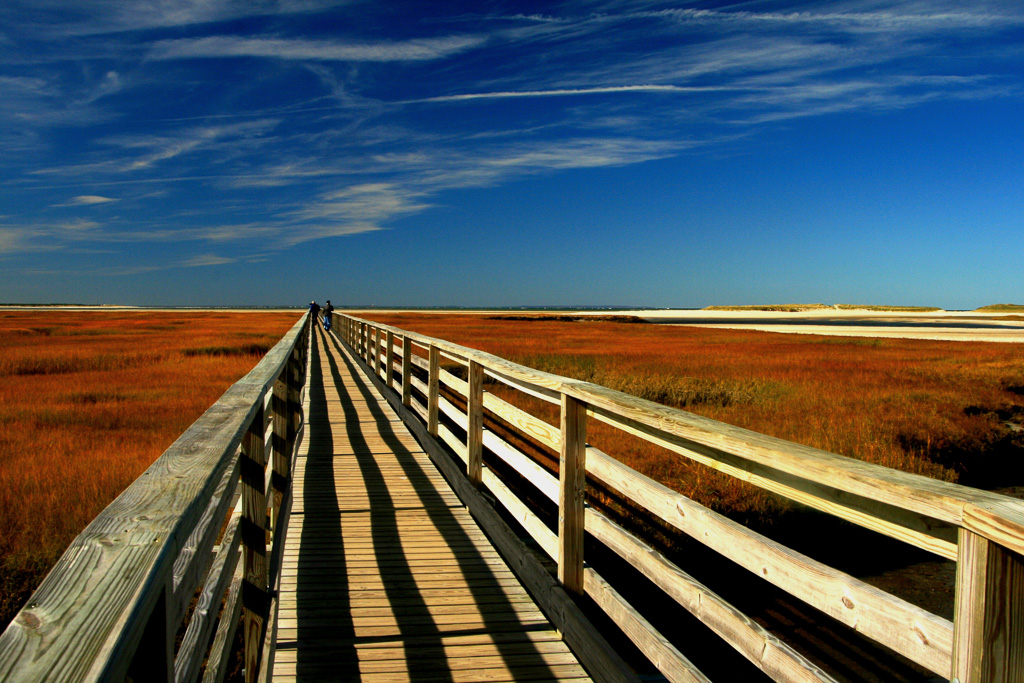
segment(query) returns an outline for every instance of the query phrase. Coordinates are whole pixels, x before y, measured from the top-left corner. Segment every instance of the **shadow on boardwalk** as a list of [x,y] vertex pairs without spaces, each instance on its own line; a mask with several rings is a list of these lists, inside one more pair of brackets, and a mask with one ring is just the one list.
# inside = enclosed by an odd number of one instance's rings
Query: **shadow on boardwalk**
[[443,480],[336,339],[316,331],[310,365],[309,449],[300,478],[302,507],[293,514],[293,532],[303,550],[294,561],[294,584],[282,583],[282,605],[287,604],[286,590],[294,585],[294,621],[282,617],[275,678],[317,680],[460,681],[551,680],[586,676],[581,668],[493,550]]

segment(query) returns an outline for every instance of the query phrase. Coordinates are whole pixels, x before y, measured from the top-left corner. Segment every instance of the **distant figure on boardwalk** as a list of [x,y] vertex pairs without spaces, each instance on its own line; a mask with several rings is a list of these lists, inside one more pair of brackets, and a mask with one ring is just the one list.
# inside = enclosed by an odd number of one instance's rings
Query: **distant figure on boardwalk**
[[331,325],[332,315],[334,308],[329,299],[328,299],[324,308],[323,307],[324,319],[324,327],[325,331],[330,331]]
[[321,309],[319,305],[314,301],[311,302],[309,309],[311,320],[315,320],[319,318],[319,314]]

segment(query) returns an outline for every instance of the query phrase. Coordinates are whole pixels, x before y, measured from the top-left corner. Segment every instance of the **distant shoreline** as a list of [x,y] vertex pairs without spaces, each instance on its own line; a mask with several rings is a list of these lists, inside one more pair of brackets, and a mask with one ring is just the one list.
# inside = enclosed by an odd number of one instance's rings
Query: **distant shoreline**
[[[916,339],[942,341],[975,341],[1013,343],[1024,343],[1024,315],[1017,312],[1015,307],[994,306],[984,310],[960,311],[952,310],[895,310],[872,308],[803,307],[799,310],[762,310],[784,306],[687,309],[542,308],[524,307],[490,308],[408,308],[339,307],[335,310],[363,317],[371,317],[376,313],[409,313],[463,315],[526,312],[541,314],[571,314],[579,316],[633,316],[653,324],[715,328],[829,336]],[[173,311],[218,312],[226,311],[279,312],[303,313],[306,306],[284,307],[151,307],[104,305],[54,305],[0,305],[0,311],[30,311],[79,310],[85,312],[144,312]]]

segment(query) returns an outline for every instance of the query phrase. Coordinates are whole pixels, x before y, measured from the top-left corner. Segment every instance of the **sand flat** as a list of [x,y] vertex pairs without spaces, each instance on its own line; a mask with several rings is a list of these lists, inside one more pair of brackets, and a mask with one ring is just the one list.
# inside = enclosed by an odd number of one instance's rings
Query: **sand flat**
[[785,333],[839,336],[1017,343],[1024,343],[1024,316],[996,312],[950,311],[908,312],[875,311],[864,309],[826,309],[793,312],[744,310],[734,311],[706,310],[637,310],[603,311],[599,314],[634,315],[653,323],[733,329],[745,329]]

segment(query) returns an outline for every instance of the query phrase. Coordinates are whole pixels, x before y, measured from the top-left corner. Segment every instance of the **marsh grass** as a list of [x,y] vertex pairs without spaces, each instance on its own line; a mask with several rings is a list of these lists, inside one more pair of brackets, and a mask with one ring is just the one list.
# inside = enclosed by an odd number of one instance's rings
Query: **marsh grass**
[[0,473],[0,507],[5,513],[0,537],[0,628],[6,625],[73,538],[239,378],[293,325],[300,313],[136,313],[40,311],[0,312]]
[[[378,315],[374,320],[476,348],[543,371],[587,381],[758,432],[911,473],[972,485],[997,486],[1024,481],[1024,436],[1018,426],[1024,409],[1024,361],[1015,345],[892,339],[883,340],[770,334],[762,332],[600,322],[584,324],[569,321],[487,319],[470,315],[418,314]],[[787,502],[733,478],[592,420],[588,426],[588,441],[624,463],[718,511],[746,520],[759,519],[766,523],[792,507]],[[510,390],[495,389],[496,394],[557,426],[557,408]]]
[[272,348],[273,344],[261,343],[254,343],[238,346],[210,346],[195,348],[186,348],[181,351],[186,357],[205,356],[217,357],[228,356],[263,356]]

